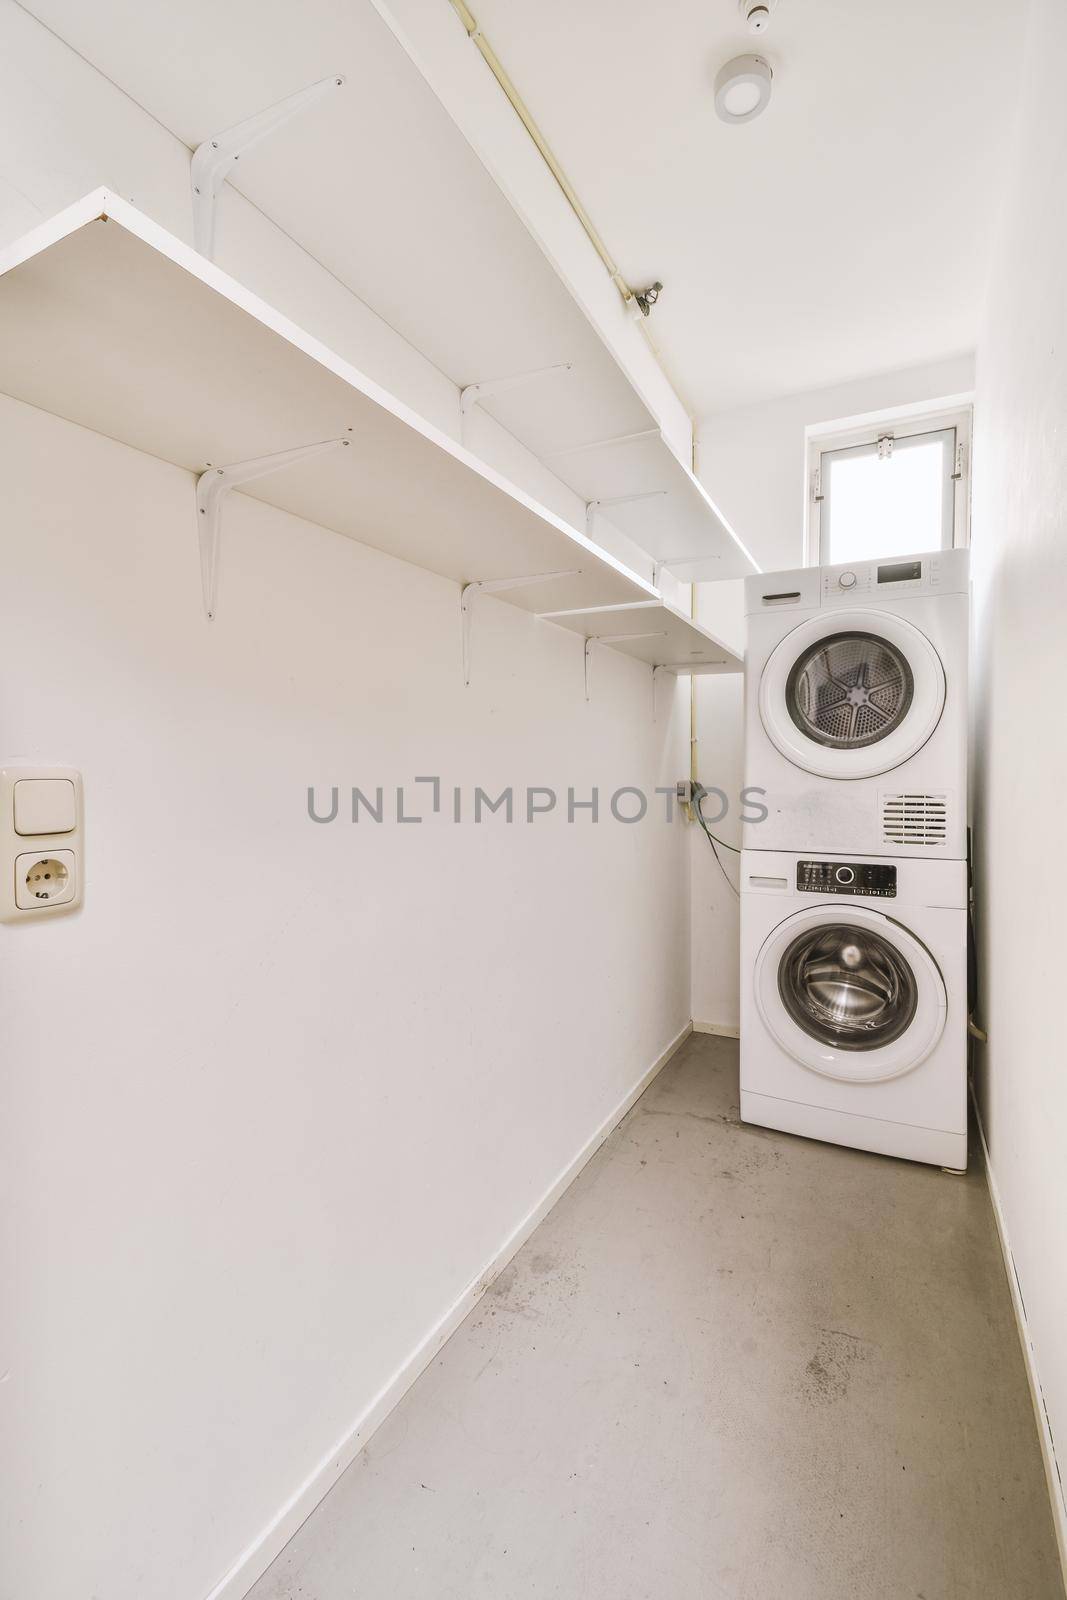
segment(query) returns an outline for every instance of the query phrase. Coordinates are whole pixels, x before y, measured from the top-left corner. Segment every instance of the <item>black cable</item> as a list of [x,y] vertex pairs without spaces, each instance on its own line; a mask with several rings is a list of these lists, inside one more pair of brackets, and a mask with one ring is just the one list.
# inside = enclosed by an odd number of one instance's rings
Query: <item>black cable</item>
[[708,792],[704,786],[698,783],[694,785],[691,800],[691,807],[710,844],[719,868],[735,896],[739,899],[740,893],[726,869],[717,847],[719,845],[735,854],[741,855],[740,850],[714,835],[702,813],[702,803]]

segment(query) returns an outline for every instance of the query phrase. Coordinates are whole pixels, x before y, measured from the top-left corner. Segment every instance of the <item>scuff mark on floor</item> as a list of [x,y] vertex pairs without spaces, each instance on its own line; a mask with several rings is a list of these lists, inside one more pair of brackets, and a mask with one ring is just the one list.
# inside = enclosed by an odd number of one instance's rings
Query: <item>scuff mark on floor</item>
[[839,1330],[818,1328],[816,1346],[804,1369],[805,1375],[802,1391],[807,1399],[819,1404],[831,1404],[848,1398],[853,1366],[869,1359],[872,1348],[869,1341]]

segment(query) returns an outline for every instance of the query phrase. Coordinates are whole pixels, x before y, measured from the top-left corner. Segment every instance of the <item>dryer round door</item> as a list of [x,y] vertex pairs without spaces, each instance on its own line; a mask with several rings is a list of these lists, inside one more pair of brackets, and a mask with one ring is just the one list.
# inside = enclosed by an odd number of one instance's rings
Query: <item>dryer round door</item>
[[882,914],[851,905],[812,908],[789,917],[774,930],[759,953],[754,976],[756,999],[764,1024],[786,1052],[804,1066],[834,1080],[875,1083],[900,1076],[920,1064],[936,1046],[945,1025],[947,997],[942,975],[926,947],[902,926]]
[[761,678],[759,700],[762,724],[777,749],[795,765],[815,775],[840,779],[868,778],[899,766],[918,751],[936,728],[945,704],[945,674],[938,653],[924,634],[905,620],[889,613],[856,611],[820,615],[801,624],[781,640],[768,659]]

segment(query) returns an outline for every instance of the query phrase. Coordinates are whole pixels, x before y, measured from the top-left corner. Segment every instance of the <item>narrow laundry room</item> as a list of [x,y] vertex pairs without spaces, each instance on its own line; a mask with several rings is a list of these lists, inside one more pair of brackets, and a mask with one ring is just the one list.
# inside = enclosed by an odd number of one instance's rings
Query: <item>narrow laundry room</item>
[[4,466],[0,784],[0,1034],[4,1102],[1,1600],[1064,1600],[1067,1563],[1067,1198],[1054,819],[1067,777],[1059,666],[1065,651],[1067,148],[1067,14],[1058,0],[675,0],[665,8],[476,0],[0,1],[0,452]]

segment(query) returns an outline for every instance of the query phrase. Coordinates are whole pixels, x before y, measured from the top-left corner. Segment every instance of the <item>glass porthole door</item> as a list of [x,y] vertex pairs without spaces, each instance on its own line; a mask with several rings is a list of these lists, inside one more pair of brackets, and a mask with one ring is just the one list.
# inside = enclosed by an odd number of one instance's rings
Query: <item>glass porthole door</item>
[[925,1059],[941,1035],[947,1011],[947,994],[939,969],[923,943],[895,920],[862,907],[812,908],[789,917],[771,934],[759,955],[754,976],[757,1003],[766,1026],[792,1057],[818,1073],[843,1081],[877,1082],[904,1074]]
[[872,633],[836,632],[808,647],[794,664],[786,684],[786,701],[791,718],[803,734],[827,748],[856,749],[877,743],[897,728],[908,713],[914,697],[914,678],[906,656],[889,641]]
[[781,753],[802,769],[825,777],[862,778],[888,771],[911,757],[933,733],[945,704],[945,676],[939,657],[926,636],[905,620],[886,613],[839,613],[805,621],[780,642],[766,663],[760,685],[760,712],[766,732]]
[[815,1041],[845,1051],[877,1050],[899,1039],[913,1021],[917,998],[914,972],[902,954],[879,932],[846,921],[817,926],[798,935],[783,955],[778,972],[779,994],[792,1020]]

